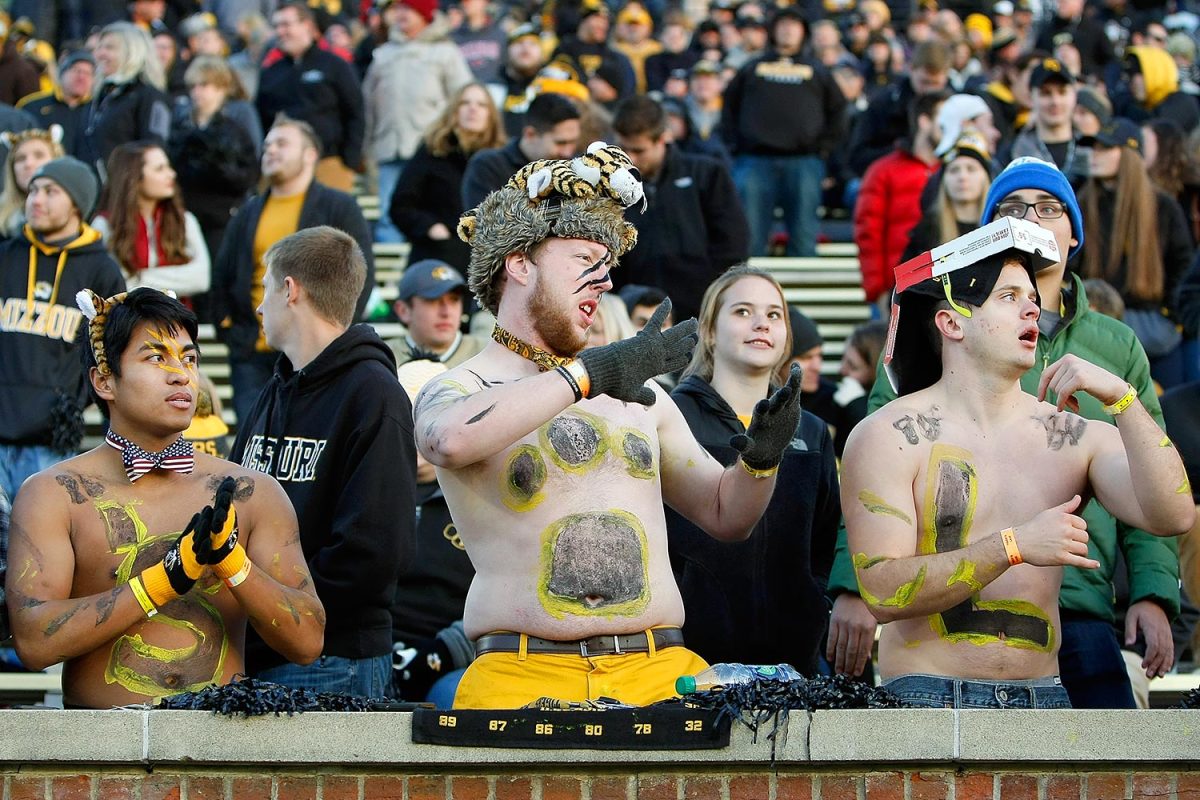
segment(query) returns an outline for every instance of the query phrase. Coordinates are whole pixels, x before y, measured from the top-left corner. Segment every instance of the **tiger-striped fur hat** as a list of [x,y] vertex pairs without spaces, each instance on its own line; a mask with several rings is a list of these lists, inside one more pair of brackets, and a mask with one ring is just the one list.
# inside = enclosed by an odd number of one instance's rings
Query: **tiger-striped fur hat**
[[637,240],[637,229],[624,219],[624,209],[644,199],[640,175],[625,152],[617,146],[594,142],[583,156],[569,160],[538,160],[523,167],[502,187],[461,217],[457,231],[460,238],[471,246],[467,283],[481,304],[495,315],[504,283],[500,279],[507,255],[528,252],[549,237],[587,239],[607,246],[615,268],[619,257],[633,248]]

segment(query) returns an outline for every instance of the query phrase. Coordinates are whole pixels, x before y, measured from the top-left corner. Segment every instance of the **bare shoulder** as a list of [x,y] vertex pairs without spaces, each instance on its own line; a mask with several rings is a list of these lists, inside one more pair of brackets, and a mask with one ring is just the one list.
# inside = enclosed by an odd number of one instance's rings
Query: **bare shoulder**
[[1096,437],[1105,435],[1102,430],[1114,427],[1104,421],[1090,420],[1067,410],[1059,411],[1055,405],[1029,396],[1026,411],[1033,430],[1039,434],[1044,434],[1045,445],[1048,450],[1057,452],[1080,447]]
[[105,474],[106,465],[96,451],[92,450],[60,462],[30,477],[23,485],[18,493],[23,502],[36,498],[39,503],[61,504],[66,506],[86,504],[103,496],[112,476]]
[[882,452],[906,451],[941,438],[945,416],[939,397],[928,390],[896,398],[873,413],[855,427],[847,444],[848,451],[851,443],[857,439],[860,448],[864,443],[876,454]]
[[214,496],[219,486],[226,477],[233,478],[235,482],[233,503],[248,509],[272,505],[285,504],[290,506],[290,502],[280,484],[270,475],[243,467],[236,463],[201,453],[197,453],[195,470],[196,476],[203,481],[204,491],[209,497]]

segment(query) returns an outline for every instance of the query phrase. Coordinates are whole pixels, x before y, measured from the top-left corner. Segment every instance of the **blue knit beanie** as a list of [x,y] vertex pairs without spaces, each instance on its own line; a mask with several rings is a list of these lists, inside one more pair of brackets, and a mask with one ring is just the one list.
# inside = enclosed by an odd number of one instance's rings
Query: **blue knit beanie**
[[1083,221],[1077,198],[1073,189],[1063,173],[1052,163],[1031,156],[1014,159],[991,184],[986,197],[980,224],[984,225],[993,221],[997,206],[1008,195],[1019,190],[1037,189],[1052,195],[1062,202],[1066,208],[1071,223],[1072,235],[1077,243],[1068,251],[1068,258],[1073,257],[1084,244]]

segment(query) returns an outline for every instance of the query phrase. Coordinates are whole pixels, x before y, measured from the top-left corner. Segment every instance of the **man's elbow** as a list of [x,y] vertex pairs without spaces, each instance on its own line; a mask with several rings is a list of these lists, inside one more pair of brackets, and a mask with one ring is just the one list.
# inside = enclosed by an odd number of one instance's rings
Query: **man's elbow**
[[311,635],[303,637],[300,641],[294,642],[287,656],[288,660],[300,666],[306,666],[313,663],[323,652],[324,641],[323,628]]
[[1186,503],[1171,503],[1178,508],[1165,509],[1161,520],[1156,520],[1157,524],[1149,530],[1156,535],[1163,537],[1178,536],[1190,532],[1196,523],[1197,509],[1189,497]]
[[733,543],[745,541],[749,539],[753,531],[753,525],[747,526],[738,525],[734,526],[715,524],[705,528],[709,535],[716,540],[727,543]]
[[31,638],[39,638],[14,634],[14,648],[20,661],[24,668],[32,672],[38,672],[63,661],[53,654],[47,646],[39,647],[30,643]]

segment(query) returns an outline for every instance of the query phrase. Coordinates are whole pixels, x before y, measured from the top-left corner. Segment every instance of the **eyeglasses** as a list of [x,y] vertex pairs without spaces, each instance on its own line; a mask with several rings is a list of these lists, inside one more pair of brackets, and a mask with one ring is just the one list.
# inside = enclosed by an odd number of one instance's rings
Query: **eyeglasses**
[[1056,219],[1062,217],[1065,211],[1065,207],[1062,203],[1049,201],[1040,201],[1033,203],[1027,203],[1019,201],[1007,201],[998,205],[996,212],[996,217],[1024,218],[1031,207],[1039,219]]

